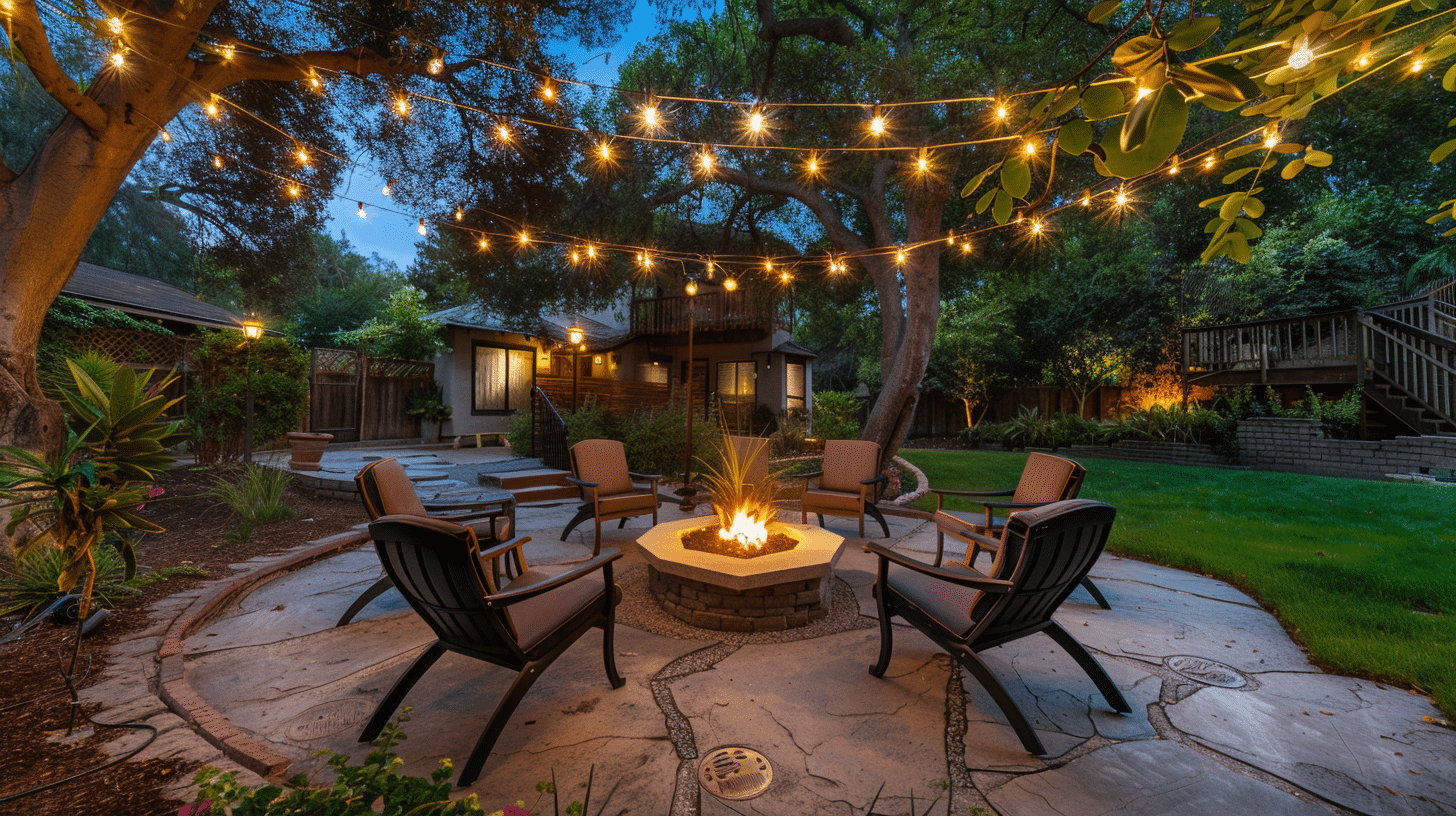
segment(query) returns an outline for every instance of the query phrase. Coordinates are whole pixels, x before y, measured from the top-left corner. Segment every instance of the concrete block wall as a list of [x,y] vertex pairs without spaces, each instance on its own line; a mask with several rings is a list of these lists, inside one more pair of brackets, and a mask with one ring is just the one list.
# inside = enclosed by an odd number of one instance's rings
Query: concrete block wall
[[1240,460],[1243,465],[1256,469],[1355,478],[1382,478],[1387,474],[1456,469],[1456,437],[1399,437],[1393,440],[1369,441],[1323,439],[1318,420],[1289,418],[1252,418],[1241,422],[1238,433]]

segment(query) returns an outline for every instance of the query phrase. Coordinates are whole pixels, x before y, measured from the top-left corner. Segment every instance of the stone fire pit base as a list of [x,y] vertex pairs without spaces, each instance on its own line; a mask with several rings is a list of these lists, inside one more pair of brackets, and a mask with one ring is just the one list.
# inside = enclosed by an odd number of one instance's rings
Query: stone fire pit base
[[805,626],[826,616],[823,578],[813,578],[740,590],[664,573],[649,564],[649,587],[652,595],[666,612],[691,625],[712,630],[747,633],[785,630]]

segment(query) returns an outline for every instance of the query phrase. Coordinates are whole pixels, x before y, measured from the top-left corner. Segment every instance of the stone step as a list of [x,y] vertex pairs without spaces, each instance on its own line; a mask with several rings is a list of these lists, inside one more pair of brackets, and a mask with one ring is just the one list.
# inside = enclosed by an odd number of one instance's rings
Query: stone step
[[445,470],[436,470],[408,469],[406,472],[407,478],[412,482],[434,482],[449,479],[449,471]]
[[566,479],[570,474],[563,471],[546,468],[533,469],[489,474],[481,473],[481,483],[490,485],[513,491],[524,488],[547,486],[568,486]]
[[529,487],[512,491],[518,505],[523,505],[531,503],[548,502],[559,503],[563,501],[579,500],[581,495],[579,489],[574,487],[550,486],[539,486],[535,487]]

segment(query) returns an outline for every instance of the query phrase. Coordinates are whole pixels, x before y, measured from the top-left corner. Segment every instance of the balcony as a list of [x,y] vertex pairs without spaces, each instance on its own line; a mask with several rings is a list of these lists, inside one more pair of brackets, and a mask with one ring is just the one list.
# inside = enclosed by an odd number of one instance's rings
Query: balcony
[[631,327],[633,335],[665,338],[686,337],[691,317],[692,327],[700,342],[749,342],[765,338],[776,328],[788,328],[787,320],[780,316],[777,303],[762,299],[742,290],[731,292],[719,290],[702,293],[694,297],[677,296],[637,299],[632,302]]

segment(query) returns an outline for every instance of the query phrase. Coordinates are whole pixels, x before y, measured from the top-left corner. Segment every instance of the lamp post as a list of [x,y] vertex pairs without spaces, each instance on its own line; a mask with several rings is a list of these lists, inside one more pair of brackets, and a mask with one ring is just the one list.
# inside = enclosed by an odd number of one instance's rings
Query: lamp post
[[572,348],[572,411],[575,412],[578,408],[578,381],[579,377],[578,366],[578,351],[583,349],[584,330],[578,325],[574,324],[567,331],[567,336]]
[[687,296],[688,330],[687,372],[685,377],[686,407],[685,462],[681,509],[685,512],[690,511],[695,507],[694,496],[696,492],[691,480],[691,465],[693,453],[693,348],[695,313],[695,296],[699,290],[695,280],[689,279],[684,290]]
[[244,453],[244,462],[250,464],[252,460],[252,430],[254,410],[254,399],[252,385],[252,363],[253,343],[262,336],[264,327],[262,322],[255,320],[244,320],[242,328],[247,349],[246,358],[245,428]]

